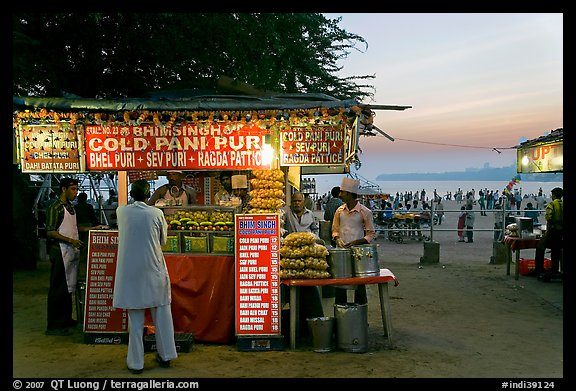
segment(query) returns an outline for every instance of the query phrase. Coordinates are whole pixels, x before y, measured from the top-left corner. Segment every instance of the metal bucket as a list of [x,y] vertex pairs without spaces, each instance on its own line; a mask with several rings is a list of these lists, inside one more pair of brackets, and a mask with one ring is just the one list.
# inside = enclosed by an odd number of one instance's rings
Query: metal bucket
[[365,353],[368,349],[368,327],[367,304],[362,304],[349,303],[345,304],[334,304],[335,313],[337,342],[337,347],[347,352],[360,353]]
[[355,276],[361,277],[366,276],[380,276],[380,269],[378,261],[378,257],[377,246],[372,244],[365,244],[363,245],[352,246],[352,262]]
[[330,267],[329,271],[333,278],[349,278],[353,277],[352,256],[351,250],[343,248],[337,248],[329,250],[328,263]]
[[328,352],[332,351],[333,338],[333,334],[334,326],[333,328],[334,321],[334,317],[318,317],[316,318],[308,318],[307,321],[311,331],[313,339],[313,347],[315,352]]

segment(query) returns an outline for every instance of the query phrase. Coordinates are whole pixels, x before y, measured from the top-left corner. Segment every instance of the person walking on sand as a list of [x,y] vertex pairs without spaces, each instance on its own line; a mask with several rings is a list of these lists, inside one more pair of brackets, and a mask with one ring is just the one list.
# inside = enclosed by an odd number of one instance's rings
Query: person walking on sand
[[475,220],[475,214],[473,210],[473,206],[469,204],[469,205],[466,206],[466,210],[465,223],[466,229],[467,243],[473,243],[473,228]]
[[457,227],[457,232],[459,240],[457,241],[461,242],[464,242],[464,231],[466,215],[466,207],[462,205],[460,209],[461,211],[458,218]]
[[438,217],[438,225],[441,225],[444,218],[444,206],[442,202],[442,198],[438,196],[437,201],[437,205],[435,209]]
[[478,202],[480,207],[481,212],[481,216],[487,216],[486,212],[485,199],[485,194],[483,190],[481,188],[479,191],[479,198]]

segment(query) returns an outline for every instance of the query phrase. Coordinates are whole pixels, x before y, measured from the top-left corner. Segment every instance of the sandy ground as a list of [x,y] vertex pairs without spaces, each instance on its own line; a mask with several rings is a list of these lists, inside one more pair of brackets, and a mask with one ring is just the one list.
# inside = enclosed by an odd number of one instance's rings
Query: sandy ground
[[[13,272],[13,363],[12,374],[14,378],[180,378],[196,379],[221,378],[269,379],[284,378],[410,379],[419,378],[452,379],[527,379],[556,380],[558,390],[564,374],[563,283],[545,283],[530,277],[507,275],[505,264],[492,264],[489,259],[493,253],[493,214],[484,217],[476,212],[476,228],[488,230],[476,232],[474,243],[458,243],[455,230],[459,207],[454,201],[445,203],[447,219],[439,228],[451,231],[434,231],[433,238],[440,243],[440,263],[420,264],[420,257],[424,254],[423,243],[409,240],[401,244],[391,242],[382,236],[377,239],[380,266],[392,270],[401,284],[389,288],[392,315],[394,347],[383,336],[376,285],[368,286],[369,303],[368,314],[368,353],[353,353],[337,350],[326,353],[315,352],[311,344],[299,344],[296,350],[240,352],[235,345],[195,344],[190,352],[182,353],[170,368],[159,368],[152,353],[147,353],[144,375],[133,376],[127,371],[125,361],[127,345],[91,345],[83,343],[83,335],[80,328],[70,337],[45,336],[46,298],[48,287],[48,262],[39,262],[37,270]],[[535,250],[523,250],[523,257],[533,258]]]

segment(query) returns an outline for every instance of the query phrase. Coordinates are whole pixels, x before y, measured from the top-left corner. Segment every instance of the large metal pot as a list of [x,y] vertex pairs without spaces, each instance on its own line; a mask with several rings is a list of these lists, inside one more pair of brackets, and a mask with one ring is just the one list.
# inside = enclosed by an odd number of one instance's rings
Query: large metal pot
[[378,261],[378,257],[377,246],[373,244],[366,244],[362,245],[352,246],[352,262],[354,271],[354,275],[359,277],[366,276],[376,276],[380,275],[380,269]]
[[328,263],[330,267],[329,270],[333,278],[348,278],[353,277],[352,257],[352,253],[350,249],[342,248],[335,248],[329,250]]
[[334,308],[336,324],[337,343],[337,347],[347,352],[358,353],[365,353],[368,349],[368,326],[367,304],[362,304],[348,303],[346,304],[335,304]]

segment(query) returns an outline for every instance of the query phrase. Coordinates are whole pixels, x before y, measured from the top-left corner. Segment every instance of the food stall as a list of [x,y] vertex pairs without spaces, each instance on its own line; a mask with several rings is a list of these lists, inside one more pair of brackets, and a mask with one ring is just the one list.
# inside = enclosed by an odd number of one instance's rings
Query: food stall
[[[371,114],[371,107],[352,100],[339,100],[323,94],[280,94],[264,97],[201,95],[175,101],[130,99],[120,101],[114,100],[13,97],[15,162],[24,173],[74,175],[89,173],[114,173],[118,175],[118,205],[127,204],[129,183],[141,178],[157,178],[158,173],[174,170],[186,171],[189,185],[194,186],[197,194],[196,205],[162,205],[169,227],[169,240],[164,249],[172,286],[174,326],[177,333],[192,333],[196,342],[229,343],[244,330],[265,329],[265,334],[279,334],[279,311],[262,321],[274,323],[275,327],[239,326],[241,319],[260,321],[261,317],[242,317],[239,308],[277,308],[279,279],[278,248],[273,237],[280,237],[280,210],[290,196],[289,186],[299,189],[303,173],[348,173],[350,163],[358,161],[358,130]],[[114,246],[118,232],[90,232],[89,255],[94,259],[88,264],[84,332],[102,336],[127,331],[126,318],[111,307],[115,264]],[[215,175],[223,170],[248,174],[250,181],[250,209],[244,214],[235,204],[212,205],[213,195],[220,187]],[[263,279],[271,283],[263,295],[243,295],[239,285],[255,286],[255,281],[241,281],[243,276],[248,280]],[[261,234],[254,252],[240,252],[240,246]],[[258,265],[257,270],[264,273],[247,273],[260,257],[273,267]],[[115,343],[116,338],[90,338],[90,343]],[[373,106],[377,109],[404,110],[410,106]],[[267,171],[279,176],[268,179]],[[251,303],[252,299],[266,303]]]
[[[525,173],[529,174],[546,175],[550,174],[563,173],[563,128],[557,128],[544,135],[537,138],[525,141],[516,146],[517,152],[517,174],[504,190],[504,194],[509,194],[514,184],[519,181],[520,175]],[[510,275],[512,259],[512,252],[515,252],[515,268],[514,277],[518,281],[521,267],[529,265],[529,260],[520,260],[520,249],[535,249],[543,233],[541,228],[534,231],[531,220],[527,232],[522,234],[521,222],[524,218],[516,218],[514,223],[506,224],[506,214],[503,214],[504,221],[500,225],[506,227],[505,234],[501,241],[494,244],[496,253],[496,248],[505,246],[506,274]],[[545,269],[549,269],[550,261],[547,257],[544,264]],[[530,260],[532,267],[534,261]]]

